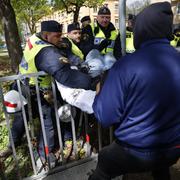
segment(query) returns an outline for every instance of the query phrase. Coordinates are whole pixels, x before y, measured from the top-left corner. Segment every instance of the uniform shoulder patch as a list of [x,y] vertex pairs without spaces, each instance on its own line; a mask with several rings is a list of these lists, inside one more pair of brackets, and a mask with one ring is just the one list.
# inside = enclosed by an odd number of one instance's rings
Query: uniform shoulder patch
[[68,59],[69,58],[64,57],[60,57],[59,60],[60,62],[65,64],[70,63]]

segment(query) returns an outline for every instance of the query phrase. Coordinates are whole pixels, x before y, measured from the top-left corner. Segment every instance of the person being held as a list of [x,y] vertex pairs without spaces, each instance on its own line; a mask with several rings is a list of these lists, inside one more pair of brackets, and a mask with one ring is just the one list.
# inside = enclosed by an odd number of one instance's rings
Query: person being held
[[128,173],[134,173],[146,171],[151,171],[154,180],[171,180],[170,176],[169,167],[175,163],[180,156],[180,86],[179,82],[180,78],[180,53],[169,44],[172,37],[172,29],[173,15],[170,3],[164,2],[151,4],[137,15],[134,30],[134,46],[136,50],[134,53],[124,56],[121,60],[116,62],[109,72],[106,80],[102,88],[95,98],[93,106],[95,116],[102,126],[107,127],[114,125],[115,129],[114,134],[116,138],[114,142],[100,151],[98,158],[97,166],[94,172],[90,175],[89,180],[107,180]]
[[[36,73],[42,71],[46,72],[48,75],[40,78],[39,81],[40,92],[41,92],[42,109],[46,134],[48,147],[45,148],[48,149],[49,153],[53,153],[55,142],[54,136],[56,127],[53,122],[52,115],[54,111],[53,110],[52,105],[45,97],[47,91],[51,91],[51,76],[55,78],[55,80],[61,83],[66,86],[73,88],[92,89],[91,77],[88,75],[79,71],[72,69],[69,64],[67,59],[59,48],[59,45],[62,33],[62,26],[57,21],[52,20],[41,22],[41,32],[32,35],[27,41],[23,54],[22,60],[19,66],[19,74]],[[22,113],[14,115],[14,120],[12,126],[12,136],[16,147],[21,143],[21,140],[25,131]],[[44,145],[42,136],[42,132],[39,141],[39,145],[38,150],[41,158],[44,160],[46,159],[44,151]],[[7,149],[0,153],[0,157],[6,157],[13,153],[12,152],[11,144],[10,143]],[[35,80],[31,77],[29,82],[31,89],[35,89]],[[25,85],[25,81],[21,83]],[[34,100],[35,98],[31,99]]]
[[81,18],[81,24],[82,24],[81,28],[84,28],[91,23],[91,21],[90,16],[85,16]]
[[133,42],[133,28],[135,20],[135,15],[129,14],[128,15],[128,19],[126,31],[126,53],[133,53],[135,50]]

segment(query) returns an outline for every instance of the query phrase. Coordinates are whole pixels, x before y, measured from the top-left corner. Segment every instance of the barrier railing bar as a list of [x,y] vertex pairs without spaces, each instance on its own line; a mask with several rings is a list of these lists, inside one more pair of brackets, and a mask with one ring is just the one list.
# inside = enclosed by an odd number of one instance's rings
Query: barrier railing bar
[[47,142],[47,138],[45,130],[44,120],[42,111],[42,107],[40,97],[39,87],[37,77],[35,77],[35,84],[37,97],[38,105],[39,112],[41,124],[42,131],[43,137],[45,148],[45,154],[47,159],[48,165],[49,169],[50,167],[50,162],[49,151],[49,147]]
[[2,102],[3,109],[5,116],[6,124],[8,129],[9,139],[10,137],[10,142],[13,153],[13,157],[15,162],[15,166],[17,170],[19,180],[20,179],[22,179],[21,174],[19,169],[17,156],[15,146],[13,139],[11,130],[10,125],[8,112],[7,114],[6,109],[4,103],[4,99],[3,92],[1,84],[0,85],[0,94]]
[[53,79],[52,82],[52,90],[53,94],[54,106],[55,112],[56,122],[58,135],[58,139],[60,148],[60,153],[62,157],[62,162],[66,162],[64,161],[63,150],[63,146],[62,137],[60,124],[60,120],[58,114],[57,99],[55,84],[54,85],[55,81]]
[[42,71],[41,71],[37,73],[24,74],[22,75],[23,74],[14,75],[3,77],[0,78],[0,82],[9,81],[11,81],[19,79],[19,80],[32,77],[36,77],[42,75],[46,75],[46,73]]
[[22,110],[23,119],[24,123],[25,130],[27,138],[28,145],[30,153],[31,160],[34,173],[35,174],[37,174],[35,163],[34,157],[33,154],[32,146],[30,137],[29,132],[27,120],[25,109],[23,103],[22,95],[22,91],[21,87],[20,80],[17,80],[18,91],[20,95],[20,99]]
[[76,139],[75,126],[74,119],[71,113],[71,125],[72,129],[73,143],[73,150],[75,154],[76,159],[77,157],[77,143]]
[[27,85],[25,85],[26,90],[27,94],[28,106],[28,115],[29,119],[30,129],[31,137],[35,138],[33,137],[35,137],[34,132],[34,125],[32,115],[32,111],[31,98],[31,94],[29,84],[29,79],[25,82],[27,82]]
[[[25,80],[28,77],[34,77],[35,81],[35,87],[37,98],[39,113],[42,131],[45,148],[45,153],[47,160],[49,169],[48,173],[52,170],[50,164],[49,148],[48,146],[46,133],[45,129],[44,122],[42,107],[40,95],[40,91],[38,82],[37,77],[40,75],[46,75],[46,73],[42,72],[38,73],[34,73],[26,75],[17,75],[6,77],[0,78],[0,82],[3,81],[17,80],[18,88],[18,90],[20,94],[20,96],[22,96],[22,91],[20,81],[21,79]],[[54,103],[55,114],[57,125],[58,137],[60,148],[62,160],[63,160],[63,146],[61,130],[59,118],[58,113],[58,104],[57,100],[56,89],[54,79],[52,82],[52,88]],[[32,146],[30,139],[30,134],[28,127],[26,114],[24,106],[22,106],[22,108],[23,120],[27,122],[25,123],[24,121],[26,131],[27,139],[29,139],[28,142],[31,158],[33,170],[36,177],[38,176],[35,160],[33,155]],[[71,115],[71,122],[73,141],[73,149],[75,153],[75,154],[77,158],[77,149],[78,151],[77,145],[77,141],[74,118]],[[82,112],[80,116],[80,119],[79,126],[82,126],[83,115],[85,119],[85,130],[87,134],[88,132],[88,125],[87,114],[83,112]],[[98,123],[98,130],[99,150],[103,149],[102,148],[102,140],[101,127]],[[32,119],[32,108],[28,106],[29,117],[29,120]],[[28,98],[30,97],[30,88],[28,84],[28,89],[26,89],[28,93]],[[21,104],[23,104],[23,101],[22,97],[20,97]],[[67,167],[66,164],[63,164],[64,167],[61,168]],[[31,103],[28,99],[28,105]],[[79,161],[78,159],[77,163],[78,165]],[[45,172],[41,174],[43,174],[47,172],[46,170]],[[4,112],[6,112],[5,109]],[[13,134],[9,135],[12,136],[12,135]],[[111,136],[110,139],[112,139]],[[15,146],[14,149],[15,151]]]

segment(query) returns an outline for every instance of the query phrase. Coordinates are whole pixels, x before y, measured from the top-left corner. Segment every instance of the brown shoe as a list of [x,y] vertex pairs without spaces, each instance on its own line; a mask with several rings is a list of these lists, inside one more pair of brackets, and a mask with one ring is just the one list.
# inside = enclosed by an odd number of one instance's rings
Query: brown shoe
[[12,152],[13,153],[11,148],[9,146],[8,148],[2,151],[0,151],[0,158],[8,158],[11,154],[12,156]]

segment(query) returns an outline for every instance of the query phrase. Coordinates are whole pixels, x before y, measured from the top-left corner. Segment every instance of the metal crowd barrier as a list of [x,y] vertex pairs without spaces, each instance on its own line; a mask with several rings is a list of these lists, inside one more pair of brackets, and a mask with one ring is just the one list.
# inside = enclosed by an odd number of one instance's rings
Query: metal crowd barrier
[[[29,179],[41,179],[65,170],[74,166],[78,166],[91,161],[97,162],[97,154],[91,155],[82,159],[75,158],[75,160],[67,162],[64,158],[63,151],[63,147],[64,149],[61,131],[61,127],[58,112],[58,106],[56,88],[55,82],[52,77],[52,87],[53,99],[55,114],[58,140],[60,150],[61,158],[60,162],[57,167],[52,166],[50,161],[50,157],[46,134],[45,129],[41,104],[40,91],[38,83],[38,77],[46,75],[43,71],[38,73],[29,74],[23,75],[16,75],[4,77],[0,78],[0,91],[1,101],[8,131],[13,153],[13,156],[16,168],[17,175],[16,179],[20,179],[24,178]],[[3,89],[3,83],[10,81],[17,83],[19,95],[20,95],[20,100],[22,107],[22,113],[25,129],[26,136],[28,144],[29,153],[30,155],[33,173],[32,177],[22,177],[21,173],[19,169],[19,163],[20,159],[18,158],[15,146],[13,140],[11,131],[10,114],[8,113],[4,104],[4,94],[6,93]],[[32,109],[30,99],[30,89],[28,85],[27,91],[28,109],[28,117],[24,106],[23,105],[22,90],[21,81],[25,79],[31,78],[31,77],[35,78],[35,91],[37,98],[40,122],[43,136],[45,153],[47,160],[47,167],[45,170],[43,166],[40,169],[36,158],[33,150],[32,139],[34,135],[32,123],[33,122],[32,113]],[[77,145],[77,141],[75,125],[74,118],[71,118],[72,135],[73,143],[73,150],[75,154],[75,157],[77,157],[78,150]],[[88,115],[81,111],[79,122],[80,127],[84,121],[84,126],[86,137],[88,135],[87,130],[88,132]],[[97,132],[98,134],[98,144],[97,153],[103,147],[102,141],[102,134],[101,130],[102,130],[101,126],[98,124]],[[109,133],[109,142],[111,143],[113,140],[113,130],[114,129],[110,128]],[[30,121],[28,123],[27,117]],[[95,163],[94,166],[95,168]]]

